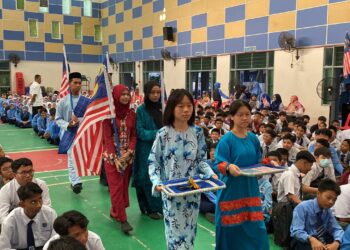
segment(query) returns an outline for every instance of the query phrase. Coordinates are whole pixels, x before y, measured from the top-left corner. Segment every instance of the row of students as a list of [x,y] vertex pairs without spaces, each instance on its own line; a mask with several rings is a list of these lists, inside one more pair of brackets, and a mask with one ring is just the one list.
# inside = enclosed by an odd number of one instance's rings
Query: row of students
[[[0,244],[0,249],[37,249],[44,247],[43,249],[49,249],[49,243],[61,236],[72,236],[78,240],[88,249],[104,250],[100,237],[96,234],[87,230],[88,220],[84,215],[77,211],[69,211],[58,217],[55,212],[51,207],[51,202],[47,186],[45,182],[39,179],[33,177],[34,172],[32,162],[26,158],[21,158],[14,161],[6,157],[0,157],[0,165],[1,175],[5,183],[0,190],[0,221],[1,225]],[[6,178],[11,179],[10,173],[12,173],[13,179],[8,181]]]

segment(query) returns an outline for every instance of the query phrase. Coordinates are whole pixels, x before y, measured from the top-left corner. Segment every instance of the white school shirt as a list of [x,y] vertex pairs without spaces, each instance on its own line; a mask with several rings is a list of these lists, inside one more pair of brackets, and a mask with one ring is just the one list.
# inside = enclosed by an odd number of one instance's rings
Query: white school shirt
[[32,106],[35,107],[44,105],[43,104],[43,98],[41,89],[41,85],[37,82],[34,81],[31,85],[30,88],[30,95],[36,95],[35,101]]
[[[0,191],[0,223],[1,225],[10,211],[19,206],[18,205],[20,200],[18,196],[17,191],[19,189],[20,185],[15,178],[9,182],[2,187]],[[36,178],[33,178],[32,182],[38,184],[41,189],[43,190],[42,194],[43,204],[44,205],[51,207],[51,202],[49,194],[49,190],[47,186],[46,182]]]
[[283,173],[280,178],[278,184],[278,193],[277,198],[278,202],[287,202],[288,200],[287,195],[289,194],[293,194],[300,198],[300,190],[301,186],[299,180],[300,175],[301,177],[301,173],[297,167],[293,164],[287,171],[283,172]]
[[[86,246],[87,250],[105,250],[104,246],[103,246],[101,238],[95,233],[89,230],[88,231],[88,240]],[[55,235],[47,241],[43,248],[43,250],[47,250],[49,246],[50,242],[52,242],[52,241],[60,238],[61,237],[57,234]]]
[[[0,250],[17,249],[27,249],[27,226],[31,219],[26,216],[22,207],[18,207],[13,210],[6,218],[2,224],[2,229],[0,236]],[[52,236],[56,234],[53,228],[53,223],[57,216],[56,212],[51,208],[47,206],[43,205],[41,209],[37,215],[32,219],[34,222],[32,225],[33,235],[34,233],[35,245],[38,247],[42,247]]]
[[350,182],[349,184],[343,185],[340,186],[341,190],[341,194],[338,196],[336,201],[335,204],[332,209],[334,213],[334,215],[338,218],[350,218]]
[[[317,163],[313,163],[311,170],[304,176],[302,181],[304,185],[310,186],[311,182],[317,179],[321,174],[324,168],[324,179],[328,178],[334,181],[336,181],[334,168],[332,164],[325,168],[320,167]],[[331,163],[331,160],[330,161]]]

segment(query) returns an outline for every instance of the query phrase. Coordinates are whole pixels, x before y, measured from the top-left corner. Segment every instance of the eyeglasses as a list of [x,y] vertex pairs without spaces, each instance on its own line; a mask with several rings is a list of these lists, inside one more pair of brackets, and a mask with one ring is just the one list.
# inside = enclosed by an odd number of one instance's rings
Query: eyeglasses
[[18,175],[26,176],[27,175],[33,175],[34,174],[34,170],[31,170],[27,171],[17,172]]
[[3,167],[2,169],[1,167],[1,172],[12,172],[12,168],[10,167]]

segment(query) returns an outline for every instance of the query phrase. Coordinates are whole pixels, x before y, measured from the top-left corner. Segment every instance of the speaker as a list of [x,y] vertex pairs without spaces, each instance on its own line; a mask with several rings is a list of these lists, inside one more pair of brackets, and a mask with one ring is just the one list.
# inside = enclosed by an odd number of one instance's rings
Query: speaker
[[174,36],[173,34],[174,32],[172,27],[163,27],[163,40],[174,41]]

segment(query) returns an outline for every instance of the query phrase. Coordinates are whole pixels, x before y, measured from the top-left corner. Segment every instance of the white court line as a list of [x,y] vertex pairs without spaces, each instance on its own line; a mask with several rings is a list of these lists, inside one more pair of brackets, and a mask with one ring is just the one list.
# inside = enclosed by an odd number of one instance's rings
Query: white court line
[[[49,184],[46,186],[57,186],[61,185],[72,184],[69,182],[62,182],[58,183]],[[96,180],[98,180],[101,178],[95,178],[87,180],[83,180],[80,182],[88,182]]]
[[211,236],[215,237],[215,232],[202,225],[198,223],[197,224],[198,226],[203,229],[207,231],[211,234]]
[[49,149],[46,145],[45,147],[35,147],[25,148],[21,149],[25,151],[10,151],[13,150],[17,150],[15,149],[6,149],[5,147],[5,152],[8,153],[23,153],[39,151],[47,151],[58,150],[58,148],[53,146],[50,148]]
[[35,173],[46,173],[55,172],[67,170],[67,168],[63,168],[65,169],[55,170],[48,170],[37,172]]
[[47,176],[39,177],[39,179],[44,179],[55,178],[59,177],[68,176],[68,174],[65,174],[61,175],[55,175]]

